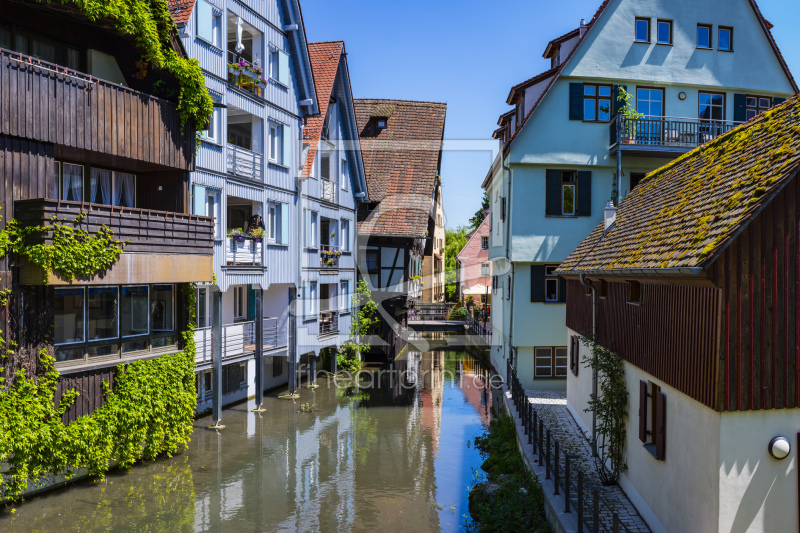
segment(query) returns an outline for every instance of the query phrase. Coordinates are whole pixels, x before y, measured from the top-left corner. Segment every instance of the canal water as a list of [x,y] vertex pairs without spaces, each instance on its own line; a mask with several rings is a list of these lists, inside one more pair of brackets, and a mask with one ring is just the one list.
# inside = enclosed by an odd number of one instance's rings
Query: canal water
[[173,458],[137,465],[128,472],[112,472],[102,484],[82,483],[35,498],[0,516],[0,531],[273,531],[277,532],[338,531],[456,531],[462,528],[468,515],[468,490],[481,460],[471,441],[489,424],[492,396],[484,368],[464,351],[419,352],[411,344],[393,365],[371,366],[358,386],[321,379],[317,389],[300,388],[301,399],[294,401],[268,396],[263,414],[252,413],[253,401],[224,410],[223,422],[228,428],[219,432],[207,429],[210,419],[197,419],[189,450]]

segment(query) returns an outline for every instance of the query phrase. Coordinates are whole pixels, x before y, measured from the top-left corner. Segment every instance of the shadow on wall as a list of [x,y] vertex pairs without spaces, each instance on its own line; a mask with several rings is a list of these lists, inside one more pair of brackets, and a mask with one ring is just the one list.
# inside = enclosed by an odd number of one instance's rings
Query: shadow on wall
[[641,65],[649,48],[641,43],[632,43],[631,47],[622,62],[621,67],[628,67]]
[[[792,523],[796,521],[797,498],[785,493],[785,488],[798,485],[794,479],[797,474],[791,466],[794,459],[791,455],[781,462],[781,469],[770,463],[777,461],[768,458],[756,461],[752,468],[750,459],[736,460],[728,464],[723,464],[721,469],[728,478],[722,481],[730,486],[736,480],[730,476],[738,478],[750,472],[750,479],[746,489],[739,500],[738,506],[729,531],[733,533],[745,533],[749,531],[790,531]],[[725,513],[725,495],[721,493],[721,513]],[[762,523],[754,523],[761,512]],[[720,531],[724,531],[725,525],[723,521]],[[737,497],[731,493],[732,498]]]

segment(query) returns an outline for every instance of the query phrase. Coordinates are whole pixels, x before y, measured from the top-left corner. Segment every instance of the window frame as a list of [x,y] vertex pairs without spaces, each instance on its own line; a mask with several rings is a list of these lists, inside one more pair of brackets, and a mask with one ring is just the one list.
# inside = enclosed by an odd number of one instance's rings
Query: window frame
[[[203,42],[208,44],[218,49],[221,49],[220,42],[219,30],[221,27],[221,14],[215,13],[215,6],[206,0],[198,0],[196,12],[195,33],[195,37]],[[200,28],[200,16],[199,11],[201,3],[203,3],[207,5],[211,12],[211,37],[210,41],[206,36],[201,35]]]
[[352,253],[351,240],[351,220],[347,218],[341,218],[340,221],[340,232],[342,236],[340,240],[340,250],[344,253]]
[[[545,265],[544,285],[544,303],[559,303],[560,299],[560,276],[559,276],[553,272],[558,268],[558,265]],[[556,285],[556,295],[555,299],[548,298],[548,281],[554,281]]]
[[[773,107],[772,103],[773,101],[772,97],[768,96],[762,96],[750,94],[746,94],[746,120],[752,119]],[[767,107],[762,106],[761,104],[764,99],[768,100],[769,104]],[[755,105],[751,106],[749,103],[749,99],[755,99]],[[753,116],[749,116],[751,111],[755,111],[755,114]]]
[[[567,346],[535,346],[533,349],[533,380],[566,380],[569,372],[569,350]],[[549,350],[549,368],[542,365],[537,365],[538,360],[546,356],[538,354],[539,350]],[[538,368],[548,368],[550,372],[548,375],[540,375]],[[557,364],[557,360],[563,358],[564,365]],[[561,369],[561,375],[559,372]]]
[[[613,86],[609,84],[584,83],[583,100],[583,122],[590,122],[607,123],[611,121],[613,110]],[[587,101],[594,101],[594,119],[586,119],[586,105]],[[608,119],[600,119],[601,101],[608,100]],[[607,88],[609,91],[609,95],[607,98],[600,95],[601,88]],[[587,95],[586,91],[588,87],[594,87],[594,95]]]
[[269,123],[269,134],[268,138],[269,148],[268,160],[273,163],[280,165],[284,164],[282,160],[283,148],[283,129],[280,123],[270,120]]
[[[711,124],[715,122],[723,122],[726,120],[727,112],[727,94],[724,92],[719,92],[703,90],[698,91],[698,106],[697,110],[698,119],[704,124]],[[720,119],[710,118],[706,119],[700,116],[700,106],[702,105],[700,100],[703,95],[718,96],[722,96],[722,102],[721,106],[716,106],[710,103],[710,108],[721,107],[722,111],[722,116]]]
[[[696,44],[696,48],[703,50],[713,50],[713,24],[697,23]],[[708,30],[708,46],[700,46],[700,32],[701,28]]]
[[483,235],[485,236],[481,236],[481,250],[484,251],[489,249],[489,236],[487,235]]
[[[634,32],[634,43],[643,43],[650,44],[652,39],[652,28],[651,19],[647,17],[635,17]],[[646,22],[647,26],[647,40],[640,40],[638,37],[638,26],[639,22]]]
[[481,262],[481,276],[479,277],[490,277],[491,275],[491,262]]
[[[734,52],[734,28],[731,26],[725,26],[719,25],[718,29],[717,50],[724,52]],[[722,40],[721,36],[724,31],[729,32],[729,38],[728,42],[729,44],[728,48],[721,48]]]
[[[225,237],[222,228],[221,203],[222,191],[217,189],[205,188],[205,200],[206,216],[214,217],[214,241],[222,241]],[[209,212],[209,198],[213,198],[215,212]]]
[[[570,217],[577,217],[577,198],[578,190],[577,171],[565,170],[561,170],[561,182],[560,186],[561,198],[561,216]],[[565,207],[565,191],[569,188],[573,190],[572,208],[573,206],[572,213],[567,213]],[[565,175],[572,175],[572,181],[565,181]]]
[[342,157],[340,167],[340,185],[342,190],[347,191],[349,186],[348,183],[350,178],[349,175],[349,169],[347,159],[344,157]]
[[219,127],[220,123],[220,108],[212,108],[212,113],[209,122],[209,128],[201,131],[201,140],[212,144],[219,145],[221,144],[220,134],[221,128]]
[[[657,19],[656,28],[656,45],[673,46],[673,31],[674,25],[672,20],[668,19]],[[669,28],[669,40],[666,42],[661,41],[660,36],[660,28],[662,24],[667,24]]]
[[246,286],[242,285],[232,287],[234,291],[233,296],[234,296],[233,309],[233,317],[234,323],[247,321],[247,297],[245,292]]

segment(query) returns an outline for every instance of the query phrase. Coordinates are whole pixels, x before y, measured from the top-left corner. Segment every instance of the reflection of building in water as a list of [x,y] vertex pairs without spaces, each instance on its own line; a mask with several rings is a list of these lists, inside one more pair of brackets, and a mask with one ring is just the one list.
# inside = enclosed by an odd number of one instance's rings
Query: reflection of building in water
[[445,357],[445,352],[431,352],[422,357],[422,373],[421,410],[422,426],[429,431],[433,439],[434,451],[438,450],[439,435],[441,426],[442,407],[445,379],[444,367]]

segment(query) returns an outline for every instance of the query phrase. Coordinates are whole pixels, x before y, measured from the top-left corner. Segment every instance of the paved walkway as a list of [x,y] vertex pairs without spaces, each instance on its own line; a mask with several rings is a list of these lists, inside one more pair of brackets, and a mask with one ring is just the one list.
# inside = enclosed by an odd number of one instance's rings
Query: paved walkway
[[558,440],[561,450],[568,454],[578,456],[571,460],[584,473],[584,479],[589,495],[595,488],[607,505],[603,506],[601,514],[605,515],[601,523],[611,524],[611,510],[615,510],[619,515],[625,531],[640,533],[650,533],[650,529],[619,486],[605,487],[600,481],[592,454],[590,442],[567,408],[565,391],[553,391],[527,390],[526,395],[546,427],[550,429],[551,438]]

